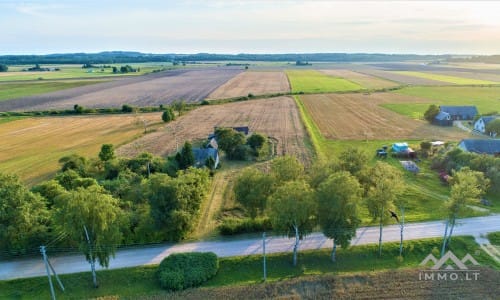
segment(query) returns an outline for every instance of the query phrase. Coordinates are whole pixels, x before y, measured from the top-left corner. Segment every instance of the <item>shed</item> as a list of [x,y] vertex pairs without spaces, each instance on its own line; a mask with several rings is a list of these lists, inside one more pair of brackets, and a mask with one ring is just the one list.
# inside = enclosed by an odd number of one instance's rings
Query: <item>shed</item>
[[406,142],[402,142],[400,143],[394,143],[392,146],[392,151],[395,152],[404,152],[408,150],[408,144]]

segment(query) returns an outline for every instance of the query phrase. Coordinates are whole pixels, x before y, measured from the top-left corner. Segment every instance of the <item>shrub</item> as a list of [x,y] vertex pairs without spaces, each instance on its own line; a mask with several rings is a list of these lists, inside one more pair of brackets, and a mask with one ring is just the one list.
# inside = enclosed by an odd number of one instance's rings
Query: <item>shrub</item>
[[223,220],[222,224],[218,226],[220,234],[225,235],[232,235],[244,233],[250,233],[268,231],[272,229],[272,226],[269,218],[259,218],[253,219],[247,218],[243,219],[233,218],[227,218]]
[[192,252],[190,253],[180,253],[172,254],[165,258],[160,264],[158,270],[158,277],[161,287],[168,290],[179,290],[198,286],[212,277],[217,273],[219,266],[217,256],[211,252]]

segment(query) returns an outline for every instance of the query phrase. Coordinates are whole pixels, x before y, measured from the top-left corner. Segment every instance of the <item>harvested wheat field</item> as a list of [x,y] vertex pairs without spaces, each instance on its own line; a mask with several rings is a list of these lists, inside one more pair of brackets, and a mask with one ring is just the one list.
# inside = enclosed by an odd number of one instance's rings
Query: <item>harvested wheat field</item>
[[378,89],[395,87],[401,85],[396,82],[383,79],[365,74],[343,69],[337,69],[335,70],[322,70],[320,71],[330,76],[341,77],[347,79],[356,83],[368,89]]
[[146,120],[150,129],[154,128],[161,120],[161,113],[149,113],[151,114],[129,115],[85,116],[73,117],[50,117],[30,118],[3,123],[0,128],[0,172],[19,175],[22,179],[31,184],[39,182],[49,177],[60,168],[58,161],[61,157],[76,153],[83,156],[96,157],[102,144],[109,143],[118,146],[142,135],[144,130],[144,126],[142,120]]
[[309,154],[304,144],[306,134],[300,118],[299,112],[293,99],[288,97],[277,97],[277,98],[228,103],[227,104],[202,106],[171,122],[157,132],[149,134],[118,149],[118,154],[126,156],[133,156],[141,152],[146,151],[159,155],[172,154],[176,149],[176,141],[180,148],[185,141],[192,141],[206,139],[209,133],[213,132],[214,126],[249,126],[250,131],[264,134],[277,139],[277,154],[292,154],[305,162],[309,161]]
[[393,81],[405,84],[412,85],[452,85],[451,83],[435,80],[406,75],[384,70],[364,68],[361,73]]
[[211,99],[222,99],[235,97],[246,96],[250,93],[254,95],[261,95],[275,93],[285,93],[290,91],[290,87],[287,76],[284,72],[256,72],[251,71],[242,73],[231,79],[213,92],[206,98]]
[[367,139],[433,139],[458,140],[469,136],[468,133],[453,127],[442,127],[431,125],[424,121],[415,120],[384,108],[378,105],[384,103],[415,103],[422,102],[422,98],[389,93],[361,94],[329,94],[300,96],[307,110],[323,135],[328,139],[362,140]]

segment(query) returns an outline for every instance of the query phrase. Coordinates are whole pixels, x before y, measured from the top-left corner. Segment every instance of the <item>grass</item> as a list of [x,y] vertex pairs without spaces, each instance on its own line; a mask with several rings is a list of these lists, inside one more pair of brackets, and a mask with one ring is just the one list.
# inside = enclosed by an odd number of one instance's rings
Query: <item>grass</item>
[[[382,258],[378,257],[377,244],[351,247],[347,249],[338,248],[337,253],[337,262],[333,263],[329,258],[330,250],[326,249],[299,252],[298,266],[294,267],[291,263],[292,253],[281,253],[267,256],[268,278],[269,283],[306,275],[331,274],[337,275],[363,271],[367,272],[401,269],[416,268],[429,253],[433,253],[438,256],[441,239],[424,239],[426,240],[405,241],[404,259],[397,259],[399,243],[384,243]],[[90,272],[65,275],[60,276],[62,281],[66,288],[66,292],[56,291],[58,299],[76,299],[102,297],[106,296],[122,298],[126,297],[135,298],[146,295],[160,294],[164,297],[172,294],[162,291],[156,279],[156,266],[143,266],[139,267],[102,271],[97,271],[97,277],[100,285],[98,289],[93,289]],[[224,286],[256,284],[262,281],[262,257],[258,255],[226,258],[220,258],[220,267],[216,276],[203,285],[207,287],[220,287]],[[48,299],[50,295],[46,277],[0,281],[0,298],[15,299]],[[499,267],[474,241],[473,237],[453,237],[449,248],[460,258],[469,253],[483,266]]]
[[500,84],[498,82],[483,80],[453,76],[438,74],[420,72],[410,71],[395,71],[395,73],[417,77],[421,78],[435,80],[450,83],[461,85],[479,85]]
[[407,87],[393,92],[411,96],[422,97],[422,103],[400,103],[382,104],[382,106],[389,109],[407,116],[418,119],[422,117],[430,104],[443,105],[475,105],[481,115],[482,114],[500,110],[500,86],[480,87],[473,87],[469,86],[465,87],[455,86],[429,86],[423,87]]
[[104,82],[105,81],[95,81],[84,80],[80,81],[56,81],[46,82],[42,81],[21,83],[0,83],[0,101],[21,97],[34,95],[52,92],[60,90],[78,87],[88,85]]
[[354,91],[363,89],[362,86],[348,80],[342,78],[329,76],[314,70],[287,70],[286,73],[290,82],[292,92],[315,93],[335,92]]
[[493,232],[488,234],[487,236],[490,241],[491,244],[498,246],[500,246],[500,231],[498,232]]

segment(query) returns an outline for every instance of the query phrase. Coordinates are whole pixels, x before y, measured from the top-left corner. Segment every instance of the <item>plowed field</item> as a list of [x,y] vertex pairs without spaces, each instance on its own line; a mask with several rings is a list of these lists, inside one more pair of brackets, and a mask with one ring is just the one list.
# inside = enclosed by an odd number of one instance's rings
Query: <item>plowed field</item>
[[222,105],[213,105],[203,106],[182,116],[176,120],[169,123],[159,131],[145,136],[129,144],[125,145],[118,150],[118,154],[129,156],[135,155],[141,152],[146,151],[159,155],[170,154],[176,150],[176,143],[180,146],[186,141],[205,139],[209,133],[213,132],[214,126],[248,126],[252,132],[259,132],[277,139],[277,154],[292,154],[305,162],[309,161],[309,153],[304,144],[305,133],[295,101],[288,97],[277,97],[277,98],[230,103]]
[[273,93],[286,92],[290,92],[290,86],[286,74],[283,72],[244,72],[231,79],[211,93],[207,98],[212,99],[222,99],[243,96],[247,96],[250,92],[254,95],[260,95]]
[[377,93],[375,94],[329,94],[300,96],[307,110],[317,125],[323,136],[329,139],[363,140],[368,139],[432,139],[457,140],[468,136],[469,134],[456,128],[434,126],[419,120],[415,120],[379,106],[384,103],[414,103],[421,102],[422,98],[386,93]]
[[341,69],[336,70],[321,70],[321,72],[331,76],[341,77],[347,79],[360,85],[368,89],[377,89],[395,87],[401,85],[395,82],[383,79],[373,76],[356,72],[349,70]]

